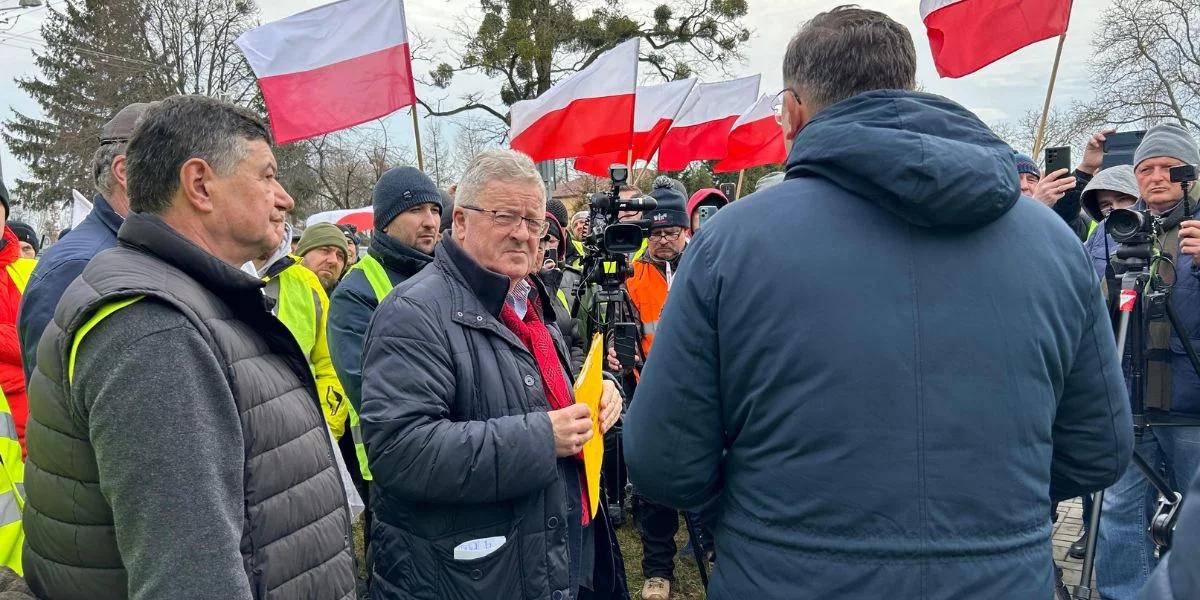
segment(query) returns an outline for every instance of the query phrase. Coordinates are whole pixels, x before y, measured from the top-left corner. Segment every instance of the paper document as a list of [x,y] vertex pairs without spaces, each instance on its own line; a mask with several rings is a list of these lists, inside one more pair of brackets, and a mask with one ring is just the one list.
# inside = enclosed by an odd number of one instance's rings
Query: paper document
[[604,437],[600,429],[599,415],[600,411],[599,404],[603,389],[603,371],[605,355],[603,336],[598,334],[594,338],[588,355],[575,385],[575,397],[577,402],[590,406],[593,425],[593,437],[585,443],[582,450],[590,508],[590,516],[594,517],[598,508],[600,493],[600,481],[604,452]]
[[455,547],[453,556],[454,560],[471,560],[486,557],[503,546],[506,542],[506,536],[496,536],[466,541]]

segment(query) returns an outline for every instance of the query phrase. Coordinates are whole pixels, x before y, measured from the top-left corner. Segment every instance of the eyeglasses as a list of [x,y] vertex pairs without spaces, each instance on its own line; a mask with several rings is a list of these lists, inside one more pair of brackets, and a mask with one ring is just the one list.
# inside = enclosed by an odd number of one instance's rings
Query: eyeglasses
[[648,237],[652,240],[675,241],[682,235],[682,230],[667,231],[663,230],[659,230],[651,233]]
[[503,229],[512,229],[516,227],[519,222],[523,222],[527,231],[532,235],[540,237],[546,234],[549,228],[549,224],[547,220],[541,219],[531,219],[509,212],[492,210],[470,205],[460,205],[461,208],[474,211],[488,214],[491,218],[494,225]]
[[790,92],[799,104],[800,99],[797,93],[790,88],[785,88],[776,94],[775,101],[772,106],[776,122],[781,125],[783,124],[784,108],[784,104],[783,95]]

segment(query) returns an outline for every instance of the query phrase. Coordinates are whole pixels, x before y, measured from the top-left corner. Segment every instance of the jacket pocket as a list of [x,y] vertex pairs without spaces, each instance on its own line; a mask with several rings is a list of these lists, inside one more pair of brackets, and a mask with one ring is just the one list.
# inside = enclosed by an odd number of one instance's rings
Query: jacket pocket
[[438,598],[448,600],[518,600],[523,598],[523,568],[520,559],[518,526],[514,526],[505,534],[506,542],[490,554],[481,558],[466,560],[454,560],[452,548],[465,541],[495,536],[501,533],[478,532],[468,535],[460,535],[435,544],[438,575]]

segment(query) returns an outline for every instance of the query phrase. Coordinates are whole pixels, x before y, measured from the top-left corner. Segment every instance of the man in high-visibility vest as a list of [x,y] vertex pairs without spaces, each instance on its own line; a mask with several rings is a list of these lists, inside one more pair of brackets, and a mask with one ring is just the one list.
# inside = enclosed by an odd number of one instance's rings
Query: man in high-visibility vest
[[[24,433],[28,410],[26,394],[26,382],[22,364],[22,356],[16,324],[20,301],[36,262],[22,256],[19,237],[11,228],[5,225],[0,243],[0,265],[5,269],[0,277],[0,388],[6,396],[14,419],[18,440],[24,449]],[[0,182],[0,217],[6,221],[9,214],[10,201],[7,189]]]
[[18,574],[22,574],[21,552],[24,541],[22,518],[25,504],[24,481],[24,463],[20,444],[17,439],[15,422],[8,403],[4,396],[0,393],[0,565],[11,568]]
[[373,212],[375,228],[367,255],[350,269],[331,296],[328,331],[331,354],[336,371],[350,402],[351,448],[343,438],[342,451],[352,475],[361,475],[355,482],[367,507],[365,533],[370,531],[369,471],[358,422],[358,411],[361,399],[363,342],[372,315],[383,299],[393,288],[415,274],[431,262],[441,219],[442,205],[438,190],[428,176],[413,167],[398,167],[385,172],[375,186],[373,194]]
[[[272,254],[261,257],[243,269],[265,280],[264,293],[270,301],[271,311],[292,333],[308,361],[316,383],[318,395],[326,420],[335,439],[342,437],[346,427],[349,405],[332,363],[326,334],[329,300],[319,274],[307,267],[298,256],[291,254],[291,226],[285,223],[280,245]],[[344,266],[345,244],[337,228],[323,223],[336,232],[335,253],[340,252],[340,264]],[[340,277],[341,267],[337,266],[333,268]],[[303,237],[300,248],[304,248]]]

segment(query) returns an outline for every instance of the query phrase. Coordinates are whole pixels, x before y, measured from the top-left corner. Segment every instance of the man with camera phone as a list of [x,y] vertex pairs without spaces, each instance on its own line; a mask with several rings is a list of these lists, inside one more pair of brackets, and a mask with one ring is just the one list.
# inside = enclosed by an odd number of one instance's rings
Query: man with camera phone
[[[1171,290],[1168,301],[1180,319],[1178,332],[1164,319],[1149,320],[1145,371],[1147,381],[1144,405],[1169,409],[1174,415],[1200,415],[1200,377],[1187,358],[1185,343],[1200,347],[1200,275],[1193,266],[1196,254],[1200,254],[1200,223],[1190,219],[1197,201],[1184,202],[1185,184],[1172,169],[1200,163],[1200,151],[1188,131],[1176,124],[1164,123],[1149,129],[1134,154],[1133,167],[1140,199],[1131,209],[1112,211],[1095,234],[1107,236],[1107,243],[1091,244],[1091,255],[1098,274],[1108,278],[1107,286],[1121,285],[1113,277],[1119,249],[1136,230],[1148,229],[1165,256],[1170,254],[1174,267],[1160,261],[1158,272]],[[1121,600],[1134,598],[1157,563],[1155,545],[1148,531],[1159,493],[1139,469],[1130,468],[1104,495],[1098,533],[1096,567],[1098,587],[1103,598]],[[1135,439],[1135,451],[1153,467],[1163,471],[1176,490],[1185,487],[1200,466],[1200,427],[1156,426],[1148,428]],[[1186,331],[1187,341],[1178,337]]]

